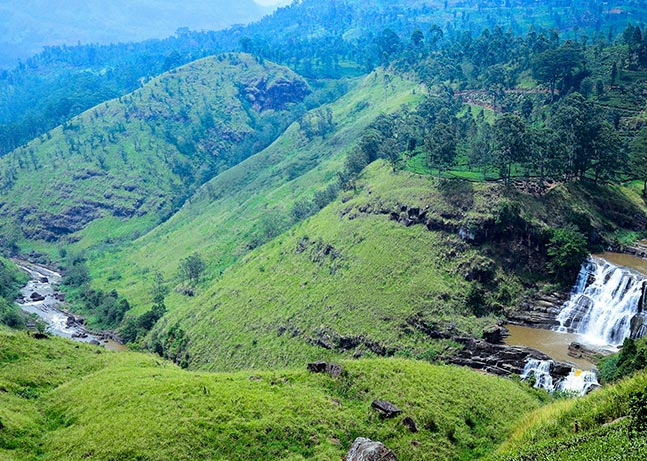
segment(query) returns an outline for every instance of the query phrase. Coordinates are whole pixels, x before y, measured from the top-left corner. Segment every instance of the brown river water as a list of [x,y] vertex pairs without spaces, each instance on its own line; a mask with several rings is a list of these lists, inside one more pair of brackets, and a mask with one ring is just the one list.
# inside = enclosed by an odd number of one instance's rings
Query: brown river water
[[627,267],[635,270],[643,274],[647,275],[647,260],[632,255],[626,254],[607,252],[599,254],[592,255],[604,259],[615,265]]
[[573,363],[578,368],[585,371],[593,369],[594,365],[590,362],[584,359],[577,359],[568,355],[568,347],[571,342],[582,342],[580,335],[569,333],[562,333],[554,331],[514,325],[505,325],[511,334],[505,340],[506,344],[517,346],[527,346],[541,351],[558,361]]

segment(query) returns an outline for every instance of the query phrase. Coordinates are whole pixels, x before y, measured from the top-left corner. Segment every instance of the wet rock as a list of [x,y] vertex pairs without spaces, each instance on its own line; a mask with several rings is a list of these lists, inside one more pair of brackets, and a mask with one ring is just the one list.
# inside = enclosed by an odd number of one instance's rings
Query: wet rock
[[402,424],[409,429],[409,431],[413,433],[417,433],[419,430],[416,423],[414,419],[410,417],[406,417],[402,420]]
[[344,458],[345,461],[398,461],[398,460],[394,453],[383,444],[381,442],[373,441],[367,438],[362,438],[360,437],[355,440],[352,446]]
[[504,327],[499,325],[495,325],[487,329],[483,332],[483,339],[489,343],[494,344],[503,344],[503,339],[509,335],[509,331]]
[[389,419],[394,417],[398,415],[403,411],[390,402],[385,400],[376,400],[372,402],[371,407],[380,413],[381,419]]
[[44,283],[49,283],[49,279],[48,278],[43,276],[44,277],[39,277],[39,282]]
[[569,294],[564,292],[555,292],[557,293],[541,294],[532,298],[527,298],[522,301],[517,309],[506,312],[507,321],[511,324],[520,325],[536,328],[549,329],[559,324],[557,317],[561,311],[564,304],[569,299]]
[[90,344],[98,346],[102,344],[98,341],[99,340],[94,339],[89,342]]
[[[522,373],[528,360],[533,359],[544,361],[553,359],[547,355],[535,349],[523,346],[509,346],[505,344],[493,344],[483,340],[478,340],[468,337],[456,337],[452,339],[464,347],[451,356],[445,358],[445,362],[456,365],[465,366],[501,376],[505,376]],[[554,362],[555,373],[551,373],[556,378],[562,378],[568,375],[573,367],[572,363]]]
[[595,362],[596,361],[605,355],[608,355],[611,351],[589,347],[577,342],[571,342],[568,348],[568,355],[574,358],[583,359]]
[[46,299],[44,296],[37,292],[33,292],[30,296],[31,301],[36,302],[44,301]]
[[55,292],[53,296],[54,296],[54,299],[61,302],[65,302],[66,297],[65,293],[59,292]]
[[66,327],[70,327],[76,323],[76,320],[74,316],[68,316],[66,320]]

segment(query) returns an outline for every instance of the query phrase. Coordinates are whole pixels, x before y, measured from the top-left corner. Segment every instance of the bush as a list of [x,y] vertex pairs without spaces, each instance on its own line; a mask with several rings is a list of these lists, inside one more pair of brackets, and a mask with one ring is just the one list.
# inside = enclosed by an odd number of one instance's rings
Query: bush
[[560,229],[553,230],[550,239],[547,252],[549,258],[548,267],[551,273],[555,275],[557,279],[566,285],[570,285],[575,275],[579,270],[581,265],[588,256],[588,243],[586,238],[578,229],[575,225],[570,224]]

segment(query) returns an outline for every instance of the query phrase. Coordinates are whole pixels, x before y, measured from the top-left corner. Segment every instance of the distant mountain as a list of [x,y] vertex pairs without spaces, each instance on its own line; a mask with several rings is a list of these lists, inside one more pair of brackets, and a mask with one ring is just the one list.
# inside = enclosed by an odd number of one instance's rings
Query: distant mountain
[[10,0],[0,2],[0,67],[9,67],[15,65],[19,59],[28,57],[40,51],[44,46],[73,45],[79,43],[105,43],[135,41],[165,37],[184,27],[194,30],[217,30],[239,23],[246,23],[259,19],[265,14],[271,11],[271,7],[264,7],[251,0],[191,0],[180,2],[173,0],[116,0],[108,2],[98,0],[57,2],[55,6],[48,0],[30,0],[20,1]]
[[123,221],[134,219],[139,230],[166,218],[199,186],[217,174],[264,148],[278,136],[294,118],[293,109],[310,91],[306,83],[289,69],[265,62],[261,64],[248,55],[223,55],[201,60],[172,71],[152,80],[134,93],[98,106],[86,112],[1,159],[0,214],[2,225],[14,226],[34,238],[47,240],[76,239],[70,235],[96,220]]

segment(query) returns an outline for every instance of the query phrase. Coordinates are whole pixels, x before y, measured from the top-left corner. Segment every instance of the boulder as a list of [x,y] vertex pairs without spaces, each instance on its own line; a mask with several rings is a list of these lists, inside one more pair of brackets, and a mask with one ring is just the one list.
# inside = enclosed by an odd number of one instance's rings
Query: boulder
[[45,297],[39,293],[38,292],[34,292],[30,295],[30,299],[34,302],[44,301],[45,299]]
[[408,428],[410,432],[415,433],[417,433],[419,430],[417,426],[417,424],[413,418],[409,417],[406,417],[401,421],[404,426]]
[[505,337],[509,335],[509,331],[504,327],[496,325],[486,329],[483,333],[483,339],[487,342],[493,344],[502,344]]
[[327,362],[320,361],[318,362],[313,362],[308,364],[307,367],[308,371],[312,373],[322,373],[326,371]]
[[402,411],[392,403],[385,400],[376,400],[371,403],[372,408],[379,412],[382,419],[387,419],[392,418],[400,414]]
[[307,369],[312,373],[327,373],[334,378],[336,378],[340,375],[343,370],[341,365],[320,361],[318,362],[312,362],[307,365]]
[[373,441],[367,438],[358,437],[354,442],[344,459],[346,461],[397,461],[397,456],[383,444],[381,442]]

